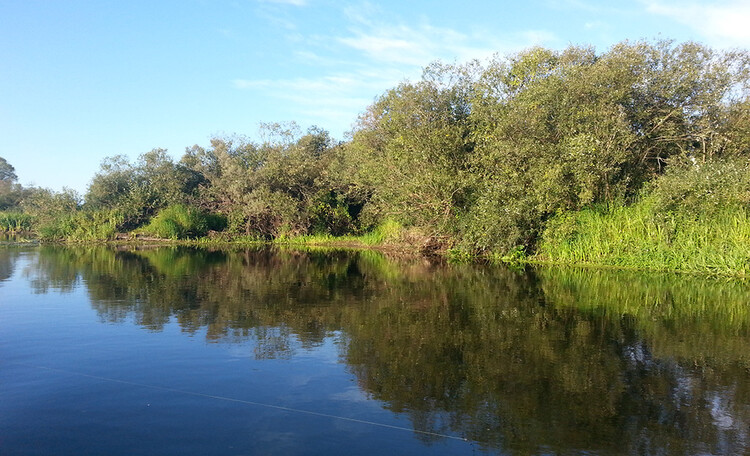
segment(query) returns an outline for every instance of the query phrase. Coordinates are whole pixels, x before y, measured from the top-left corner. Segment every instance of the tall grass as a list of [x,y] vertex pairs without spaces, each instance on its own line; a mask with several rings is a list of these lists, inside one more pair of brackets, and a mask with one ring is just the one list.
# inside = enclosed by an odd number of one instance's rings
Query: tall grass
[[535,259],[555,262],[596,264],[648,269],[657,269],[746,276],[750,270],[750,164],[745,157],[715,159],[700,163],[686,158],[670,162],[667,172],[652,183],[640,200],[631,206],[615,205],[608,208],[592,208],[573,213],[561,213],[548,222],[538,247]]
[[18,212],[0,212],[0,232],[14,233],[26,231],[31,231],[33,223],[33,218],[31,215]]
[[54,217],[43,219],[35,226],[35,230],[41,240],[46,241],[103,241],[113,239],[116,233],[123,222],[123,216],[117,210],[100,210],[96,211],[83,211],[66,214],[59,214]]
[[356,235],[334,236],[330,234],[314,234],[289,237],[282,236],[274,240],[275,243],[284,244],[307,245],[324,244],[358,244],[366,246],[372,246],[381,245],[391,241],[398,241],[405,231],[401,223],[388,219],[370,231],[361,235]]
[[533,259],[552,262],[594,264],[643,269],[681,271],[744,276],[750,273],[750,216],[744,207],[731,206],[698,216],[680,212],[658,212],[651,200],[644,200],[632,206],[616,206],[609,209],[588,209],[575,213],[561,214],[549,222]]
[[227,224],[226,218],[217,215],[204,213],[195,208],[189,207],[182,205],[174,205],[166,208],[161,211],[145,226],[138,230],[139,233],[155,236],[166,239],[180,239],[193,238],[203,236],[212,230],[221,230],[225,228]]

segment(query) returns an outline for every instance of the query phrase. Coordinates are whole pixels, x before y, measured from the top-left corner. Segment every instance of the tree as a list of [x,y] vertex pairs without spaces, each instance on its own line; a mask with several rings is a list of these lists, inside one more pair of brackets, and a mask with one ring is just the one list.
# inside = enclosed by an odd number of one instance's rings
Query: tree
[[13,183],[17,180],[17,176],[15,173],[15,169],[12,165],[7,162],[5,158],[0,157],[0,181]]
[[715,52],[694,43],[675,45],[670,41],[619,43],[601,56],[588,48],[571,47],[560,52],[538,48],[504,59],[492,61],[482,73],[472,105],[471,116],[476,147],[472,167],[480,183],[475,202],[464,219],[463,235],[468,248],[482,250],[507,250],[516,246],[532,247],[546,220],[556,212],[577,210],[590,205],[620,203],[632,200],[645,184],[663,172],[670,158],[680,156],[704,157],[736,151],[744,136],[743,111],[734,99],[748,100],[748,59],[746,54]]
[[467,168],[468,158],[474,148],[470,135],[470,102],[472,94],[473,65],[462,67],[435,63],[425,69],[422,80],[416,83],[403,83],[383,95],[360,117],[351,142],[347,147],[349,159],[355,163],[359,173],[355,177],[358,185],[369,189],[371,197],[365,210],[424,228],[431,234],[440,235],[450,233],[453,217],[462,210],[471,188],[471,177]]
[[23,189],[21,185],[17,183],[17,176],[14,167],[2,157],[0,157],[0,210],[6,210],[18,206],[23,196]]

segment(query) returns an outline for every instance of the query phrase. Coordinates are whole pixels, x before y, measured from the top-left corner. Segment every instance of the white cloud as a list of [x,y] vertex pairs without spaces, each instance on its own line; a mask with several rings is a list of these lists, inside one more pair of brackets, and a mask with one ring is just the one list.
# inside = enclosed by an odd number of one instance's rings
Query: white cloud
[[383,23],[375,23],[370,20],[354,16],[357,22],[348,28],[350,35],[336,38],[339,43],[362,53],[364,57],[378,63],[422,67],[435,60],[464,62],[469,60],[486,58],[498,52],[516,51],[533,45],[554,43],[557,39],[555,35],[546,31],[532,30],[510,34],[497,38],[495,33],[485,33],[481,31],[475,31],[471,34],[465,34],[449,28],[438,27],[425,23],[412,27],[404,25],[391,25]]
[[307,4],[307,0],[258,0],[262,3],[270,3],[287,5],[298,6],[306,6]]
[[365,72],[351,73],[336,73],[315,78],[267,79],[253,80],[239,79],[232,81],[233,86],[238,89],[255,91],[259,94],[283,101],[285,106],[289,106],[294,118],[302,123],[315,124],[332,129],[335,135],[342,133],[349,129],[359,113],[363,112],[373,101],[375,96],[394,86],[400,73],[384,71],[379,74]]
[[463,63],[475,59],[487,59],[495,54],[516,52],[534,45],[554,46],[560,42],[554,34],[543,30],[529,30],[502,34],[476,27],[464,34],[452,28],[433,25],[425,18],[413,25],[406,25],[399,18],[390,16],[373,4],[365,3],[342,11],[347,23],[342,32],[326,36],[315,34],[302,36],[292,54],[300,72],[296,75],[279,79],[234,79],[231,84],[238,89],[251,91],[259,96],[280,100],[291,110],[290,115],[303,122],[310,118],[315,123],[343,131],[348,128],[376,97],[405,80],[418,80],[425,66],[436,60]]
[[750,47],[750,3],[745,0],[735,0],[715,2],[699,1],[677,2],[673,0],[659,0],[655,1],[645,0],[644,3],[648,12],[669,17],[692,28],[700,34],[711,40],[713,44],[721,46],[731,46]]
[[343,12],[349,21],[346,35],[335,38],[337,42],[353,50],[361,53],[363,57],[379,65],[408,66],[421,68],[436,60],[464,62],[475,59],[486,59],[494,54],[516,52],[534,45],[542,45],[553,46],[560,43],[556,35],[546,30],[531,30],[503,33],[474,26],[466,32],[447,27],[435,26],[425,17],[419,23],[406,25],[399,17],[391,17],[369,2],[348,8]]

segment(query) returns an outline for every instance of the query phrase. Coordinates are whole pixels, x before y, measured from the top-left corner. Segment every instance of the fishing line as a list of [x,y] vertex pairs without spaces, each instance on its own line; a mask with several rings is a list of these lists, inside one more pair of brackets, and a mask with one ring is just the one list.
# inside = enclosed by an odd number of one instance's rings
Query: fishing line
[[192,391],[154,385],[94,375],[62,369],[18,363],[8,363],[35,369],[63,373],[98,380],[138,387],[155,390],[218,400],[279,410],[288,412],[328,418],[379,427],[403,431],[408,431],[424,435],[439,437],[466,442],[468,439],[456,436],[411,428],[348,417],[301,409],[223,396],[208,394]]

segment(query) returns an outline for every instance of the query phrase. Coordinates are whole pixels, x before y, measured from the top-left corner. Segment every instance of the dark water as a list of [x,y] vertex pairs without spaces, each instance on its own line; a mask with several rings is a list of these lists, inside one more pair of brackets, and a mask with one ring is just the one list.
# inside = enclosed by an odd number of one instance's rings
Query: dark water
[[156,250],[118,251],[105,248],[0,248],[0,455],[156,455],[507,454],[668,455],[750,453],[750,284],[682,276],[571,269],[523,271],[473,266],[450,266],[391,260],[375,253],[246,250],[229,252],[165,248]]

